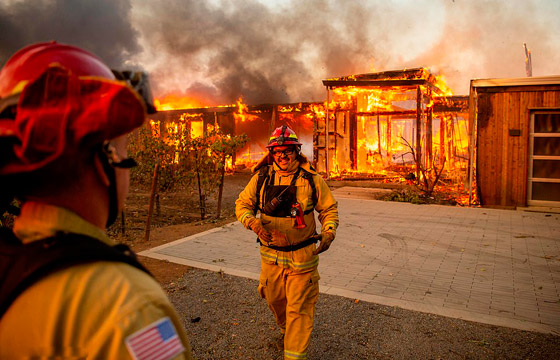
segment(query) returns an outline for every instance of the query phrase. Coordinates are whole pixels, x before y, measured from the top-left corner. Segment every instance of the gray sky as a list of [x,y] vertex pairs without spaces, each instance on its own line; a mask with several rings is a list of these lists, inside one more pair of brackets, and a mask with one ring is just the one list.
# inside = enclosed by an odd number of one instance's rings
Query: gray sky
[[525,77],[523,42],[532,50],[533,76],[560,75],[560,1],[554,0],[278,0],[190,0],[1,0],[0,5],[0,63],[4,63],[14,51],[33,42],[51,40],[77,45],[92,51],[114,67],[142,68],[150,73],[155,95],[160,97],[171,93],[200,98],[208,105],[231,104],[241,95],[248,104],[283,102],[322,101],[326,96],[321,80],[344,75],[427,66],[435,75],[444,75],[449,85],[456,94],[467,95],[471,78]]

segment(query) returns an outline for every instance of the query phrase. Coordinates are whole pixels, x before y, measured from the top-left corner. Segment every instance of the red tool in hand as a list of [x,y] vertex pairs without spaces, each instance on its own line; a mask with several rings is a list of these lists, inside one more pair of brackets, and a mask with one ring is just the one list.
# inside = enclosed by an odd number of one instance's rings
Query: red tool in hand
[[299,203],[294,203],[296,204],[293,204],[291,209],[290,211],[291,217],[295,219],[295,221],[294,228],[298,229],[302,229],[306,227],[306,225],[304,221],[304,216],[303,212]]

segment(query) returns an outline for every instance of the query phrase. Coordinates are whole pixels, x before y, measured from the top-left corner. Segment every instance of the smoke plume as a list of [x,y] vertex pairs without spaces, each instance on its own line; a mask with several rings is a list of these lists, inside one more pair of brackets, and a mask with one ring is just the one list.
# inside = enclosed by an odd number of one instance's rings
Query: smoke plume
[[477,78],[525,76],[523,42],[527,43],[533,54],[533,76],[557,74],[560,57],[560,3],[553,0],[438,0],[349,1],[339,0],[235,0],[155,0],[6,0],[0,6],[0,62],[4,63],[14,51],[32,42],[54,40],[83,47],[98,55],[113,68],[142,68],[150,73],[155,95],[159,97],[172,94],[198,99],[205,105],[233,104],[241,95],[247,104],[280,103],[326,100],[326,93],[321,80],[346,75],[427,66],[435,75],[444,75],[452,89],[458,94],[468,94],[470,79]]
[[13,53],[23,47],[35,42],[54,41],[76,45],[92,52],[103,59],[109,66],[118,67],[131,56],[139,52],[138,37],[139,33],[135,30],[130,21],[131,5],[130,0],[98,0],[94,1],[84,0],[7,0],[0,3],[0,63],[4,64]]

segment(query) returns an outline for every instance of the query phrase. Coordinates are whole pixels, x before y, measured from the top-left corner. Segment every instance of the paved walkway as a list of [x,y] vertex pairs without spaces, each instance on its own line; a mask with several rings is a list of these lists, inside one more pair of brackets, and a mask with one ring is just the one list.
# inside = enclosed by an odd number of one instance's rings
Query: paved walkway
[[[339,201],[340,223],[337,237],[330,250],[320,255],[321,292],[381,304],[479,322],[539,332],[560,334],[560,214],[431,205],[418,205],[370,200],[363,194],[347,188],[339,188],[334,193]],[[258,280],[260,265],[257,245],[254,241],[255,236],[237,222],[142,252],[142,255]]]

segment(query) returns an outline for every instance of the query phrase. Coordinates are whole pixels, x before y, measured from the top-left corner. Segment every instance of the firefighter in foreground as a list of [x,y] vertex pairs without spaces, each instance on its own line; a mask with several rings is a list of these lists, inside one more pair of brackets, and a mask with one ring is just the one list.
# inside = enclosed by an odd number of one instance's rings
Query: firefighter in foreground
[[[0,235],[1,246],[0,285],[3,300],[0,309],[0,359],[27,358],[61,359],[66,358],[125,359],[135,358],[191,359],[190,346],[179,319],[162,289],[128,251],[116,248],[105,232],[122,208],[128,190],[129,168],[135,164],[126,154],[127,133],[142,125],[147,109],[153,109],[147,79],[137,74],[113,72],[95,56],[79,48],[50,42],[31,45],[13,55],[0,72],[0,183],[2,187],[0,206],[7,207],[13,198],[22,200],[21,213],[15,220],[12,230],[3,229]],[[26,286],[6,289],[17,277],[56,256],[56,262],[29,275]],[[26,256],[25,262],[11,261]],[[7,257],[7,247],[15,251]]]
[[[328,249],[335,237],[338,224],[338,205],[326,183],[314,170],[305,156],[301,154],[301,145],[295,133],[286,125],[274,130],[267,146],[269,152],[253,169],[254,175],[236,202],[236,217],[245,227],[255,232],[261,245],[261,272],[258,290],[261,297],[265,298],[282,333],[278,348],[284,348],[284,359],[306,359],[313,323],[314,313],[319,291],[318,254]],[[320,235],[317,236],[314,210],[318,211],[318,218],[321,224]],[[255,217],[260,211],[260,218]]]

